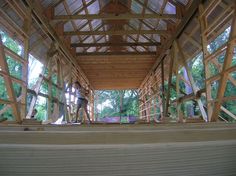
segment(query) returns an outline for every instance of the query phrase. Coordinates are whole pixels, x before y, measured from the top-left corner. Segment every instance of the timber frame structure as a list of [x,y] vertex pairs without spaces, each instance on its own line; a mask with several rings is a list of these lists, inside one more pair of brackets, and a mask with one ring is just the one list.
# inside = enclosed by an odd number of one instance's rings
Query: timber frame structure
[[[210,1],[194,0],[166,0],[160,1],[142,0],[113,0],[109,1],[97,0],[76,0],[72,1],[60,0],[10,0],[2,0],[0,6],[0,30],[18,42],[22,49],[21,53],[15,53],[0,40],[0,76],[6,86],[7,98],[0,97],[0,103],[4,105],[0,112],[1,117],[7,110],[11,109],[16,121],[20,124],[25,117],[31,117],[38,95],[47,99],[47,117],[54,122],[63,115],[65,121],[70,122],[73,116],[75,103],[74,97],[75,93],[71,88],[65,88],[77,80],[90,91],[89,98],[89,110],[93,121],[94,119],[94,91],[106,89],[138,89],[140,102],[140,118],[147,122],[158,119],[165,121],[187,122],[192,120],[202,122],[214,122],[220,119],[228,121],[221,116],[220,112],[226,113],[230,118],[236,120],[236,115],[229,111],[222,104],[227,101],[232,101],[236,104],[236,96],[224,97],[227,81],[236,86],[236,79],[232,76],[236,71],[236,65],[232,65],[232,61],[235,57],[236,33],[236,2],[231,0],[214,0]],[[205,73],[205,87],[201,88],[196,84],[191,72],[189,62],[195,59],[198,55],[202,55]],[[33,88],[28,88],[28,66],[30,54],[44,64],[44,68]],[[187,100],[195,103],[199,110],[199,114],[196,119],[186,117],[181,107]],[[223,32],[230,27],[229,40],[213,51],[209,51],[208,46]],[[18,78],[12,75],[9,71],[6,57],[10,57],[22,65],[22,77]],[[181,83],[189,84],[193,92],[189,94],[180,89]],[[21,85],[21,91],[18,96],[13,89],[14,84]],[[218,73],[213,75],[209,70],[211,64],[218,69]],[[218,85],[216,98],[212,94],[212,84]],[[40,87],[45,83],[48,87],[48,92],[41,92]],[[217,58],[224,53],[224,62],[220,63]],[[176,98],[169,97],[171,90],[176,92]],[[186,71],[187,79],[180,73],[183,67]],[[56,82],[51,78],[56,77]]]

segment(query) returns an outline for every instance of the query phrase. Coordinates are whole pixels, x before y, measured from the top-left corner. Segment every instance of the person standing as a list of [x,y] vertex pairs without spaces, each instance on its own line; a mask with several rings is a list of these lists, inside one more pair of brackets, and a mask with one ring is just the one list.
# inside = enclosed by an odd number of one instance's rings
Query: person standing
[[[76,117],[75,123],[78,123],[78,115],[80,108],[83,108],[86,114],[87,118],[89,122],[90,124],[91,122],[90,118],[87,107],[88,103],[88,100],[86,99],[86,95],[90,94],[88,93],[90,92],[83,87],[81,85],[77,80],[74,84],[74,86],[76,90],[77,102]],[[83,121],[80,118],[79,122]]]

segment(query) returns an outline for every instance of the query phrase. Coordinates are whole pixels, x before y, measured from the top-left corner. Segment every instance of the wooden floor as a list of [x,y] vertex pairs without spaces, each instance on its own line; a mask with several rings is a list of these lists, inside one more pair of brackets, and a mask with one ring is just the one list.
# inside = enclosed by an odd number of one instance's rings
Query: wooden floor
[[171,175],[208,175],[215,175],[220,176],[235,175],[236,171],[236,124],[230,124],[213,123],[209,124],[165,124],[149,125],[145,124],[139,125],[101,125],[79,126],[40,126],[0,125],[0,175],[73,175],[99,175],[103,176],[124,175],[142,176],[143,175]]

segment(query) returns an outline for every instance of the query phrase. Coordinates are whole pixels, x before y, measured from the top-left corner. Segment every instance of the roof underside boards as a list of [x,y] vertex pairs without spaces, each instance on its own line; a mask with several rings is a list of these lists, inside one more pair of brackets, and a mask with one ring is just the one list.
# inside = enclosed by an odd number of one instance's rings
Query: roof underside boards
[[147,74],[150,68],[156,60],[154,56],[142,56],[137,55],[137,56],[128,55],[122,56],[112,55],[110,56],[83,56],[79,57],[78,62],[82,68],[95,89],[101,90],[102,89],[133,89],[139,87],[139,86]]

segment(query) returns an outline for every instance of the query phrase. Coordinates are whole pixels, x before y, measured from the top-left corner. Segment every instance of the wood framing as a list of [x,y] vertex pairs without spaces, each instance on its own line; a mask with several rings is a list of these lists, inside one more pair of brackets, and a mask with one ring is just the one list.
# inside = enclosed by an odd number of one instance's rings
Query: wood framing
[[227,45],[226,55],[225,56],[222,70],[218,88],[216,101],[214,105],[213,112],[211,117],[211,121],[217,121],[220,110],[221,105],[224,95],[228,78],[229,72],[227,72],[227,69],[229,69],[232,62],[233,55],[235,46],[236,44],[232,39],[236,37],[236,3],[234,3],[234,15],[232,21],[231,29],[229,39],[229,41]]
[[[220,120],[231,122],[236,120],[231,104],[235,103],[236,98],[234,90],[236,83],[235,75],[236,69],[235,61],[236,33],[236,2],[228,0],[187,0],[183,1],[169,0],[158,1],[138,0],[123,1],[117,0],[107,1],[93,0],[89,1],[83,0],[81,2],[64,0],[54,1],[11,0],[2,2],[0,10],[0,30],[4,37],[0,47],[0,74],[7,91],[8,98],[0,97],[0,115],[8,114],[9,109],[12,108],[15,119],[19,124],[24,117],[31,118],[34,108],[45,106],[43,111],[46,115],[42,119],[48,119],[54,122],[63,116],[65,122],[71,122],[75,114],[76,104],[76,94],[73,88],[73,82],[78,81],[89,90],[89,113],[93,121],[95,120],[94,109],[95,90],[114,90],[137,89],[139,97],[139,116],[144,123],[161,122],[193,122],[195,117],[197,122],[200,118],[207,122],[213,122]],[[43,71],[32,88],[28,78],[28,68],[31,61],[31,56],[43,64]],[[11,73],[14,68],[8,68],[9,60],[20,66],[13,71],[21,72],[22,77],[15,76]],[[9,41],[19,46],[18,51],[13,51],[12,47],[5,44],[5,35]],[[41,98],[47,101],[44,106],[37,102]],[[192,71],[196,69],[200,74],[196,75]],[[20,86],[19,90],[13,90]],[[228,89],[233,89],[230,93]]]
[[13,114],[15,118],[18,123],[21,123],[21,118],[20,113],[19,106],[17,102],[15,92],[14,92],[12,80],[11,80],[9,75],[10,75],[7,62],[6,60],[6,56],[4,51],[4,47],[2,42],[2,38],[0,34],[0,66],[2,71],[6,73],[6,74],[3,75],[4,80],[6,88],[10,103],[11,103]]

